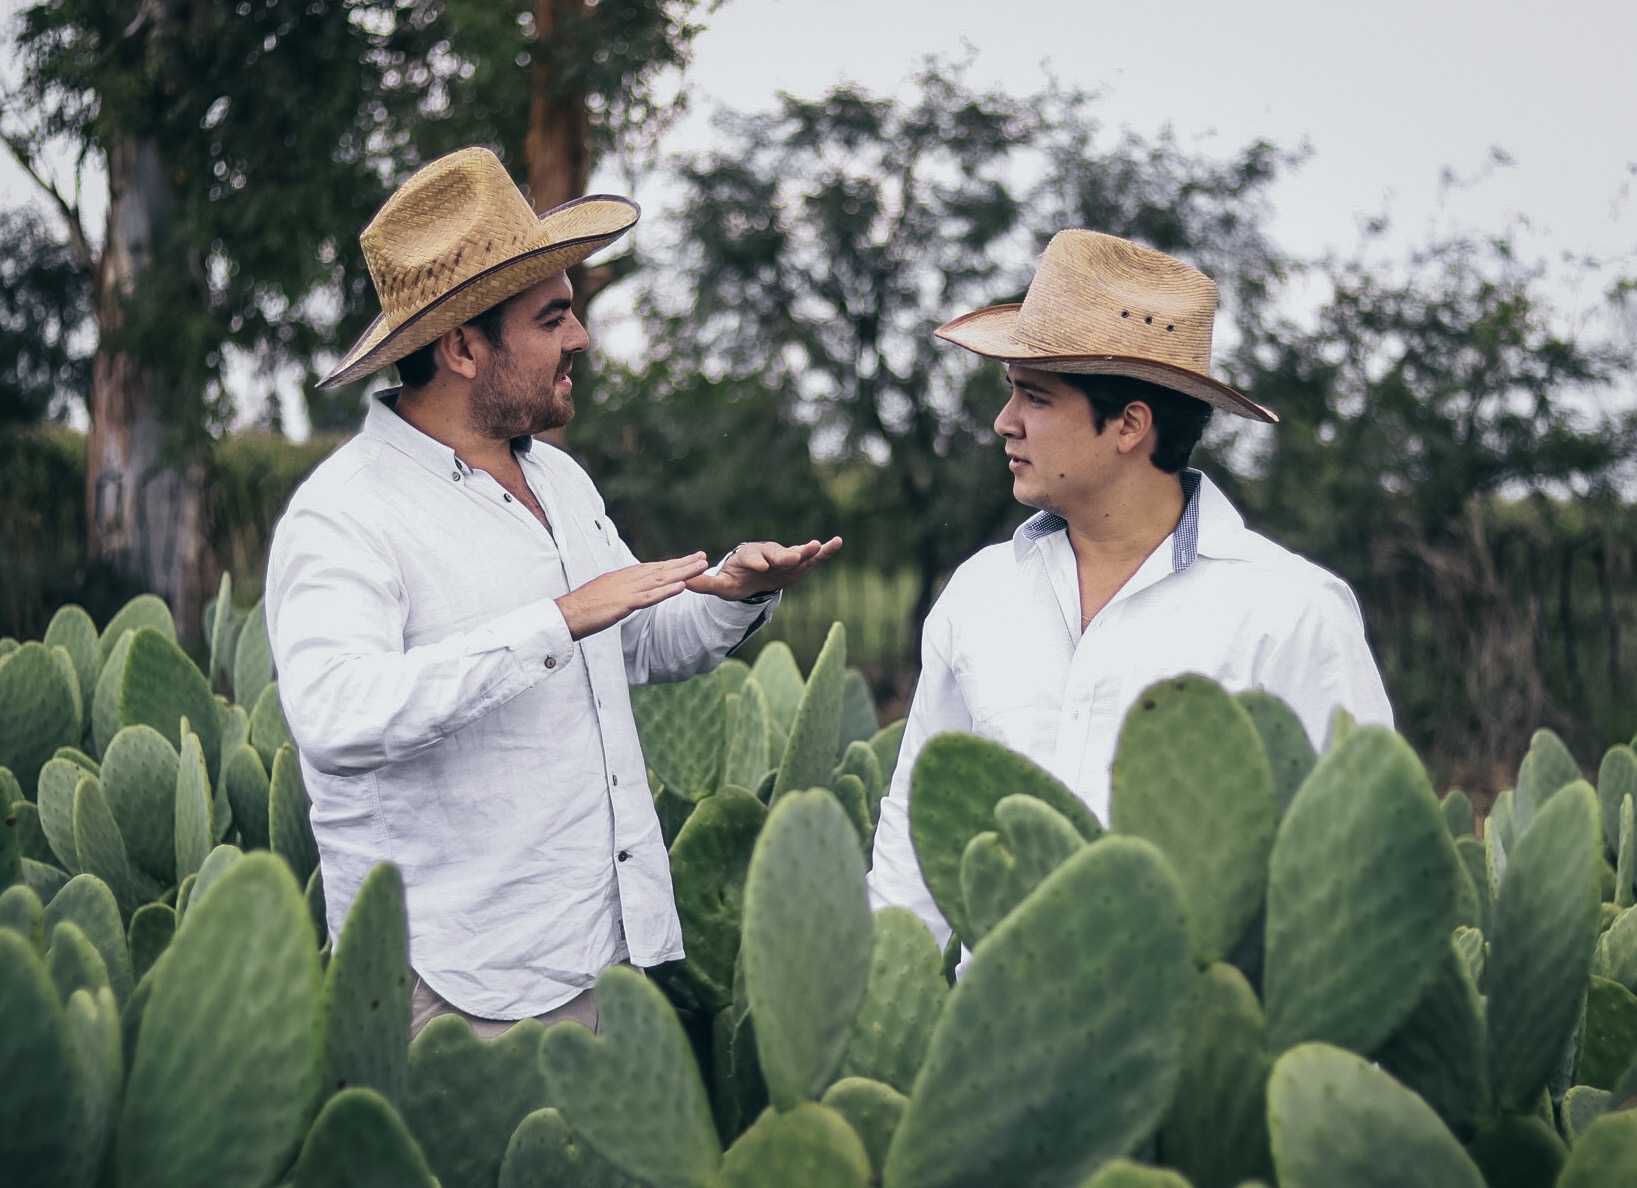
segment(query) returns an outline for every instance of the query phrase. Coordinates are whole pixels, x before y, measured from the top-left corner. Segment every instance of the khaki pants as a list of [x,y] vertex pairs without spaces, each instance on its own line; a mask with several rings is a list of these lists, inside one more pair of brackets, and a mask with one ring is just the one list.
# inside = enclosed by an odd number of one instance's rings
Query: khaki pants
[[[483,1039],[493,1038],[508,1030],[518,1020],[496,1020],[477,1017],[460,1010],[439,995],[417,975],[412,990],[412,1015],[410,1033],[411,1040],[434,1018],[446,1014],[456,1015],[466,1020],[477,1037]],[[586,990],[563,1005],[533,1018],[547,1025],[571,1019],[585,1026],[594,1033],[600,1033],[600,1021],[591,990]]]

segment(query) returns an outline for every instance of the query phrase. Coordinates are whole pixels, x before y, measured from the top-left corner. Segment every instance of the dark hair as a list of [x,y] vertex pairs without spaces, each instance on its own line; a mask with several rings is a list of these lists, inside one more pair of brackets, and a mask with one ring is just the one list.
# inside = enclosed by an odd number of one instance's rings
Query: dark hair
[[1061,372],[1061,377],[1088,397],[1097,433],[1101,433],[1110,419],[1119,416],[1129,404],[1140,400],[1152,410],[1155,440],[1151,461],[1162,472],[1176,474],[1184,468],[1211,417],[1214,408],[1206,402],[1140,379],[1125,376],[1089,375]]
[[[412,388],[426,387],[436,375],[436,339],[396,362],[400,385]],[[517,299],[515,295],[469,319],[465,324],[475,326],[495,347],[503,347],[503,330],[505,311]]]

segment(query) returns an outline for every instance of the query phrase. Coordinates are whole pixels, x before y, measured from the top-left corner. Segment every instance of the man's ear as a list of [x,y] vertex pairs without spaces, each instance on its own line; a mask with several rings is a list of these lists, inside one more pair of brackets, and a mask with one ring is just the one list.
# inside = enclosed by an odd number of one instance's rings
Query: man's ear
[[1121,454],[1131,453],[1147,442],[1151,445],[1153,433],[1153,414],[1151,406],[1144,401],[1136,400],[1127,404],[1121,413],[1115,427],[1117,431],[1117,449]]
[[447,331],[436,340],[436,353],[440,369],[446,369],[453,374],[468,380],[475,378],[478,368],[477,348],[476,341],[478,337],[469,325],[461,325]]

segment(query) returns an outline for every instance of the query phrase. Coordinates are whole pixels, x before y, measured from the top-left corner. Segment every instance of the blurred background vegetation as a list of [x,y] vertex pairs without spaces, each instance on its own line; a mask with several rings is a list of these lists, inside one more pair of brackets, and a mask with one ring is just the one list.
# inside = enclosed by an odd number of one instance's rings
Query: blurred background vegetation
[[[1028,96],[973,88],[960,68],[932,62],[891,99],[847,86],[720,118],[712,149],[661,164],[675,201],[647,216],[666,230],[660,242],[578,271],[575,287],[595,334],[599,294],[618,284],[637,313],[642,348],[576,369],[578,412],[565,444],[595,475],[629,542],[644,556],[844,533],[844,558],[789,596],[772,630],[807,661],[836,617],[889,714],[900,712],[914,680],[919,624],[950,568],[1021,521],[990,425],[1003,397],[1000,370],[933,343],[931,329],[957,312],[1018,297],[1053,231],[1079,225],[1131,237],[1199,264],[1222,285],[1216,356],[1221,374],[1284,418],[1276,431],[1216,424],[1196,460],[1223,484],[1254,526],[1343,575],[1358,591],[1401,725],[1444,783],[1492,791],[1516,766],[1534,726],[1551,725],[1588,757],[1637,731],[1637,509],[1631,500],[1637,421],[1626,281],[1596,277],[1591,311],[1555,309],[1539,265],[1519,259],[1505,230],[1427,243],[1398,260],[1294,259],[1268,239],[1269,186],[1301,157],[1265,142],[1206,156],[1166,137],[1105,136],[1094,96],[1050,83]],[[374,314],[356,233],[389,191],[421,162],[468,142],[494,146],[542,209],[585,192],[598,163],[649,153],[685,101],[690,45],[715,5],[694,0],[142,0],[55,0],[26,9],[5,37],[21,73],[0,110],[0,135],[38,190],[0,221],[0,635],[37,636],[62,602],[80,602],[100,621],[135,590],[158,590],[190,624],[226,569],[242,598],[256,597],[270,529],[291,488],[360,421],[365,387],[319,394],[311,383]],[[288,441],[276,399],[257,425],[242,428],[243,361],[253,376],[297,372],[311,436]],[[84,201],[86,178],[108,187],[104,206]]]

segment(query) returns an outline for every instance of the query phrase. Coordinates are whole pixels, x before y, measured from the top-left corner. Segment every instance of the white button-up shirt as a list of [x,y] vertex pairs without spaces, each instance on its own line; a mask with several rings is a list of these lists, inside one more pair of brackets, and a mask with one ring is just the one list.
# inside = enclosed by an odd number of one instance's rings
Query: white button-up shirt
[[1343,707],[1361,723],[1392,725],[1392,715],[1353,594],[1341,579],[1249,530],[1218,488],[1196,470],[1181,475],[1187,499],[1179,524],[1081,633],[1078,567],[1062,518],[1045,512],[1019,527],[1011,542],[985,548],[956,570],[924,625],[921,669],[889,795],[882,802],[870,881],[873,906],[907,905],[923,917],[943,944],[951,934],[921,878],[908,830],[911,771],[925,741],[941,731],[966,731],[988,737],[1034,760],[1070,788],[1107,824],[1111,769],[1119,728],[1132,701],[1151,683],[1188,672],[1208,675],[1232,691],[1262,688],[1289,702],[1316,746],[1322,743],[1333,708]]
[[553,599],[603,573],[636,563],[585,472],[560,450],[521,443],[516,456],[552,527],[550,532],[491,476],[477,470],[373,400],[362,432],[323,462],[297,491],[274,533],[267,578],[267,620],[283,706],[300,755],[321,860],[330,932],[337,934],[363,877],[377,861],[396,862],[406,883],[412,967],[439,994],[471,1015],[521,1019],[553,1009],[591,986],[600,970],[621,959],[645,967],[684,955],[667,860],[629,702],[628,685],[679,680],[711,668],[770,614],[778,599],[754,606],[686,592],[576,643]]

